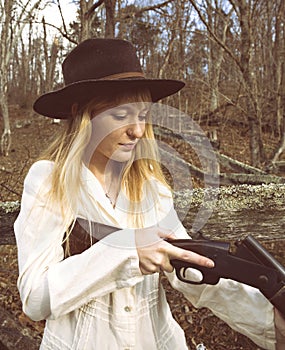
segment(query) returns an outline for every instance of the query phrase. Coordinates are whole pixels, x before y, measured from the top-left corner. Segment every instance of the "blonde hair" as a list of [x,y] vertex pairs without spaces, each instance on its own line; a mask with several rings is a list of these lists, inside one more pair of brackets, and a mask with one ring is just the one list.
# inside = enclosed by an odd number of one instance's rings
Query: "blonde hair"
[[[56,139],[41,156],[41,159],[51,160],[55,163],[51,176],[51,188],[50,199],[60,204],[63,217],[68,204],[75,213],[80,202],[80,194],[84,192],[84,188],[81,177],[82,160],[84,156],[84,152],[90,140],[92,131],[91,120],[92,116],[106,110],[124,103],[139,102],[151,102],[151,97],[149,91],[141,90],[134,90],[114,94],[110,92],[104,96],[96,97],[84,107],[79,109],[76,105],[73,106],[72,117],[66,121],[66,125]],[[137,145],[131,159],[125,164],[121,180],[121,186],[123,186],[132,206],[130,209],[131,216],[130,221],[134,227],[142,227],[143,223],[138,207],[142,197],[142,189],[145,181],[154,178],[164,185],[168,187],[160,165],[158,151],[149,115],[146,124],[144,136]]]

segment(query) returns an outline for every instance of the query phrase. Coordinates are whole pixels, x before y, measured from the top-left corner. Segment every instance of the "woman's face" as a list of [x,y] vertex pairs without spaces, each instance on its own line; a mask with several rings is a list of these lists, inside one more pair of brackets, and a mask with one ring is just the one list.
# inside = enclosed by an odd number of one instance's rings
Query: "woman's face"
[[141,102],[139,103],[127,103],[114,108],[109,109],[95,116],[92,120],[92,130],[91,143],[94,150],[93,153],[92,160],[106,164],[110,159],[119,162],[126,162],[130,159],[135,148],[140,139],[143,137],[145,130],[146,119],[150,104]]

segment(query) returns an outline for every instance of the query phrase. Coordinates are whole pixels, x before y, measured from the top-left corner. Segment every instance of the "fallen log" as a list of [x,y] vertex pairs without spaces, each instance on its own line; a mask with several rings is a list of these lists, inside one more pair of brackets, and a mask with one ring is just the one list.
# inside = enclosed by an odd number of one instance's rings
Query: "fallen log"
[[196,232],[201,230],[205,236],[212,239],[235,240],[250,234],[262,241],[271,240],[285,240],[285,185],[275,184],[268,184],[256,186],[246,185],[224,187],[213,189],[186,191],[174,194],[176,210],[180,218],[187,230],[195,236]]
[[[198,189],[178,191],[174,192],[174,199],[175,207],[180,218],[188,231],[193,234],[197,231],[202,230],[209,238],[231,240],[242,237],[249,233],[262,240],[275,239],[284,239],[285,225],[285,184],[267,184],[255,186],[249,185],[244,185],[215,188]],[[2,202],[0,205],[0,245],[15,244],[15,239],[13,229],[13,224],[18,214],[20,206],[20,202]]]

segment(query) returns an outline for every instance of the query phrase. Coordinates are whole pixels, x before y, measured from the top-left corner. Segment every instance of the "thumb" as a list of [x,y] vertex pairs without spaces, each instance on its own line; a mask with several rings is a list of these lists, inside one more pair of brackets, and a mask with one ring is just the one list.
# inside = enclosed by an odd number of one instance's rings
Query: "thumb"
[[160,238],[165,239],[173,240],[177,238],[175,234],[170,229],[166,229],[162,228],[164,229],[159,228],[158,234]]

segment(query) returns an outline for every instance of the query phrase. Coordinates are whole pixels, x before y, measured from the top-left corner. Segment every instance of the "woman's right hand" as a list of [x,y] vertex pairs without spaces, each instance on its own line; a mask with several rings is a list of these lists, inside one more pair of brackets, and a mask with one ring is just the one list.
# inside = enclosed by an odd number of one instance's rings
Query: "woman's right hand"
[[189,262],[209,268],[214,267],[214,262],[210,259],[193,252],[176,247],[164,240],[167,239],[175,239],[175,235],[167,230],[155,226],[145,229],[136,229],[136,246],[139,258],[140,269],[143,275],[151,274],[162,271],[169,272],[173,272],[173,267],[170,262],[172,259],[176,259]]

